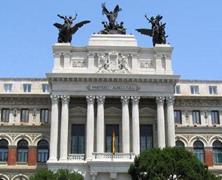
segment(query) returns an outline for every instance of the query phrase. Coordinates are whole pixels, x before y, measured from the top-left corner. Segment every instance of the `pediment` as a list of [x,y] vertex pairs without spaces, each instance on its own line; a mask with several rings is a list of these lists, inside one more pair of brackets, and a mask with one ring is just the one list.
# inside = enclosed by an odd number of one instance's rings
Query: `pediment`
[[76,107],[71,108],[69,114],[70,112],[70,116],[86,116],[87,112],[86,108],[78,106]]
[[116,107],[108,107],[110,108],[106,108],[104,112],[105,112],[105,116],[121,116],[121,111],[122,113],[121,109],[120,109]]
[[145,108],[141,108],[139,112],[140,114],[140,116],[152,116],[152,117],[156,116],[156,112],[157,114],[156,110],[152,109],[153,108],[143,107]]

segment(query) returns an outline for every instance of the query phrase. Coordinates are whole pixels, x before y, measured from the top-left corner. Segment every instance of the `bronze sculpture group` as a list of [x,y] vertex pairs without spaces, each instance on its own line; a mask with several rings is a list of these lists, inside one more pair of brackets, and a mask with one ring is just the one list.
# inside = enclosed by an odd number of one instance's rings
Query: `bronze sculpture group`
[[[72,35],[76,33],[78,29],[82,27],[84,25],[90,23],[90,21],[88,20],[82,21],[78,23],[74,24],[73,23],[75,19],[76,21],[77,15],[76,13],[75,17],[70,17],[58,15],[57,16],[65,21],[64,22],[63,24],[55,23],[54,24],[55,27],[59,29],[58,39],[58,43],[71,43],[72,39]],[[166,44],[166,40],[167,36],[166,37],[165,29],[166,23],[162,23],[161,21],[163,17],[159,15],[155,17],[148,18],[146,14],[145,17],[151,25],[151,29],[144,29],[146,28],[139,29],[135,29],[139,32],[144,35],[146,35],[152,37],[153,46],[155,46],[155,44]],[[103,16],[105,14],[108,20],[108,22],[104,21],[102,23],[104,27],[105,28],[98,33],[103,34],[126,34],[126,28],[124,28],[123,24],[125,23],[121,22],[119,24],[116,20],[118,16],[118,14],[122,9],[117,4],[113,11],[109,11],[106,7],[104,2],[102,5],[102,12]]]

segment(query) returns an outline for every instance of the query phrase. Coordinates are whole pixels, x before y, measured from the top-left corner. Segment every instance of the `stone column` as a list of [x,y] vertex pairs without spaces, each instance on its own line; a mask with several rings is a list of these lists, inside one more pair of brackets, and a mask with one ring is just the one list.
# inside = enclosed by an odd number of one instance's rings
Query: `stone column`
[[97,152],[102,153],[104,152],[104,108],[105,96],[99,96],[95,97],[97,98],[97,148]]
[[87,129],[86,136],[86,159],[92,159],[92,154],[94,150],[94,101],[95,97],[93,96],[86,96],[87,104],[87,120],[86,125]]
[[140,130],[139,113],[139,101],[140,97],[134,96],[132,98],[131,96],[132,102],[132,136],[133,150],[133,154],[134,152],[136,156],[137,155],[140,153]]
[[130,133],[129,116],[129,109],[128,105],[130,97],[126,96],[121,96],[122,108],[122,152],[125,153],[129,153],[130,151],[130,138],[129,133]]
[[176,146],[175,145],[175,130],[174,113],[174,107],[173,109],[174,97],[172,96],[170,96],[166,98],[167,106],[167,124],[166,122],[167,128],[166,127],[167,131],[167,146],[172,147]]
[[69,104],[70,96],[62,96],[62,107],[61,118],[61,122],[60,139],[60,159],[61,161],[65,161],[67,160],[68,146],[68,136],[69,114]]
[[157,141],[158,147],[159,148],[164,148],[165,146],[165,130],[164,113],[164,102],[165,98],[163,97],[156,97],[157,109],[157,135],[158,143]]
[[17,151],[17,147],[15,146],[10,146],[12,145],[8,146],[8,158],[7,163],[9,166],[12,165],[16,165],[16,161]]
[[56,95],[51,95],[51,101],[52,105],[51,110],[51,119],[50,136],[50,154],[49,161],[57,161],[58,145],[58,123],[59,119],[58,108],[59,107],[58,104],[59,97]]
[[29,166],[33,166],[37,165],[37,147],[35,146],[29,146],[28,153],[28,164]]

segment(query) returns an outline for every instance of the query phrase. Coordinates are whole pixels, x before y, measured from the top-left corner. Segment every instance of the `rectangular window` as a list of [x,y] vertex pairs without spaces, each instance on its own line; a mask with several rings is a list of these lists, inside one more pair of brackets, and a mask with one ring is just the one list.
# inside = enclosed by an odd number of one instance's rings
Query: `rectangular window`
[[17,160],[19,162],[27,162],[28,154],[28,149],[18,149]]
[[49,92],[49,85],[47,84],[42,84],[42,92],[47,93]]
[[4,85],[4,91],[7,92],[11,92],[12,90],[12,84],[7,83],[5,84]]
[[6,162],[8,158],[8,149],[6,148],[0,148],[0,162]]
[[213,95],[216,94],[217,94],[217,86],[209,86],[209,94]]
[[29,109],[21,109],[21,122],[28,122],[29,120]]
[[31,92],[31,84],[23,84],[23,91],[26,92]]
[[147,150],[153,148],[153,126],[151,125],[140,125],[140,150],[141,152],[145,150]]
[[40,122],[43,123],[48,123],[49,121],[49,110],[47,109],[41,109],[40,112]]
[[106,147],[105,145],[106,152],[119,152],[120,148],[119,150],[119,125],[117,124],[110,124],[106,125]]
[[211,120],[212,124],[220,124],[219,113],[218,111],[211,111]]
[[48,149],[39,149],[38,152],[38,157],[37,161],[41,163],[45,163],[48,159]]
[[180,86],[181,85],[176,85],[175,88],[175,94],[180,94],[181,93]]
[[174,113],[174,119],[176,124],[182,124],[182,118],[181,111],[179,110],[175,110]]
[[1,122],[9,122],[10,113],[10,109],[6,108],[4,108],[3,110],[2,108],[1,115]]
[[193,124],[201,124],[201,122],[200,111],[194,110],[196,111],[192,111],[192,116]]
[[71,146],[71,153],[74,154],[85,154],[85,125],[83,124],[74,124],[72,125],[72,129]]
[[193,85],[191,87],[190,85],[191,93],[192,94],[199,94],[199,86]]

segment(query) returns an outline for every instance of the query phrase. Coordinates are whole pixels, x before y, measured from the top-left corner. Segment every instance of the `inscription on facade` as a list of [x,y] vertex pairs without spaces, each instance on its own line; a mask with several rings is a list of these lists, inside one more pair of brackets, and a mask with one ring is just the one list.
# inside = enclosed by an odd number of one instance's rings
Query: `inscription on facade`
[[93,91],[138,91],[139,89],[140,88],[136,85],[88,85],[87,88],[88,90]]

